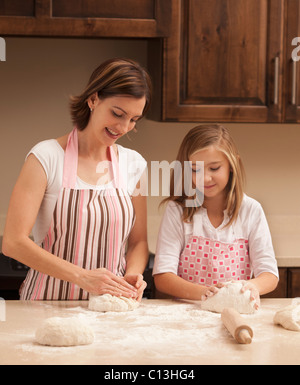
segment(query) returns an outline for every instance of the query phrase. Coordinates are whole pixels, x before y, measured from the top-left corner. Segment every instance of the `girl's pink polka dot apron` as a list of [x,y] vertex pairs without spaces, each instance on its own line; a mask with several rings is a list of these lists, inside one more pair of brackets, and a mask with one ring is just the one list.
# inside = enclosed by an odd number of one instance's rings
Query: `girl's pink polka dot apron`
[[[194,215],[193,233],[190,237],[180,257],[178,269],[178,276],[190,282],[206,286],[211,286],[221,282],[225,282],[231,280],[249,280],[251,277],[251,269],[250,265],[248,240],[237,237],[235,241],[231,243],[221,242],[217,240],[204,237],[198,234],[199,231],[202,227],[199,222],[202,221],[201,215]],[[236,230],[239,219],[232,225],[234,234],[238,234]]]

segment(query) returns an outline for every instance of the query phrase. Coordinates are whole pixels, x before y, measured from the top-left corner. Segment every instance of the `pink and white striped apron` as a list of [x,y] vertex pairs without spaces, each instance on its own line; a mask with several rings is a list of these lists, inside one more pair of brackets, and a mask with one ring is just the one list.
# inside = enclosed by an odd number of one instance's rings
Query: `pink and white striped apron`
[[[178,269],[178,275],[187,281],[206,286],[211,286],[221,282],[226,282],[232,280],[249,280],[251,277],[251,269],[250,264],[248,239],[238,238],[232,243],[221,242],[217,240],[204,237],[199,234],[201,216],[194,216],[193,233],[190,237],[180,257]],[[239,218],[233,226],[234,234],[238,234],[238,230],[234,230],[239,226]]]
[[[41,247],[56,256],[88,270],[104,267],[119,276],[124,275],[126,265],[125,256],[126,242],[133,225],[135,216],[131,198],[127,192],[120,183],[119,168],[114,150],[110,146],[110,153],[114,174],[113,187],[101,190],[93,189],[76,189],[78,154],[78,143],[77,130],[75,127],[69,136],[64,161],[63,184],[53,214],[51,225]],[[83,300],[88,299],[88,293],[76,285],[30,269],[20,291],[20,300]]]

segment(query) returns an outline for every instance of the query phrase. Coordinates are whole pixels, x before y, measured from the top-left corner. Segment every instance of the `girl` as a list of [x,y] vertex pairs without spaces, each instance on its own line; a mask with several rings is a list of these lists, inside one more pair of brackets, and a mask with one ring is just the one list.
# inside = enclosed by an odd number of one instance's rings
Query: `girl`
[[[139,153],[116,144],[118,139],[134,129],[136,122],[143,117],[149,106],[151,95],[151,82],[148,74],[139,64],[127,59],[112,59],[103,63],[93,72],[85,89],[81,94],[71,99],[71,113],[74,129],[66,135],[59,138],[44,141],[36,145],[29,153],[13,192],[9,207],[3,241],[3,253],[18,260],[31,268],[21,289],[21,300],[75,300],[88,299],[89,293],[120,295],[141,299],[146,284],[142,275],[148,260],[146,217],[146,197],[135,193],[136,187],[147,164]],[[112,162],[112,168],[103,167],[100,176],[98,167]],[[35,243],[29,237],[32,230]]]
[[243,193],[244,173],[242,162],[234,143],[227,129],[220,125],[201,125],[190,130],[183,140],[177,158],[184,171],[184,162],[189,161],[191,165],[193,187],[196,187],[196,176],[199,171],[199,162],[204,162],[204,196],[202,205],[187,205],[190,196],[174,194],[174,173],[170,185],[171,196],[166,199],[168,203],[162,221],[159,233],[153,273],[156,287],[161,292],[181,298],[196,300],[204,300],[209,296],[214,295],[226,281],[241,280],[244,285],[242,290],[249,290],[258,307],[261,295],[274,290],[278,282],[278,271],[269,229],[261,204]]

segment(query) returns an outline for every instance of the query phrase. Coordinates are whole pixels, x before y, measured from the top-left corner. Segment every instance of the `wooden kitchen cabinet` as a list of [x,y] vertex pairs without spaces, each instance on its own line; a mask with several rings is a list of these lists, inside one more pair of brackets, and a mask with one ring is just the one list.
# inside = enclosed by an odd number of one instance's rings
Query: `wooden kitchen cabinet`
[[272,292],[262,296],[260,297],[264,298],[287,298],[288,296],[288,272],[287,268],[278,268],[279,274],[279,280],[277,288]]
[[294,298],[295,297],[300,297],[300,268],[291,268],[289,269],[288,270],[288,297]]
[[277,288],[272,292],[262,296],[262,298],[291,298],[300,297],[300,268],[294,267],[279,267],[279,282]]
[[[286,24],[285,45],[286,49],[285,54],[285,61],[286,65],[285,70],[284,97],[285,105],[285,110],[284,114],[286,122],[300,122],[300,53],[298,49],[298,55],[299,61],[295,61],[291,58],[293,50],[297,47],[291,45],[292,40],[296,37],[300,37],[300,0],[288,0],[286,8]],[[299,47],[300,42],[298,44]]]
[[162,54],[163,58],[161,116],[163,121],[248,122],[299,122],[300,87],[297,87],[297,81],[300,77],[299,64],[292,64],[291,55],[294,48],[291,44],[292,37],[300,36],[300,0],[173,0],[170,37],[164,40]]
[[41,36],[64,37],[111,37],[146,38],[163,37],[168,35],[169,21],[171,5],[171,0],[71,0],[0,0],[0,30],[1,36]]

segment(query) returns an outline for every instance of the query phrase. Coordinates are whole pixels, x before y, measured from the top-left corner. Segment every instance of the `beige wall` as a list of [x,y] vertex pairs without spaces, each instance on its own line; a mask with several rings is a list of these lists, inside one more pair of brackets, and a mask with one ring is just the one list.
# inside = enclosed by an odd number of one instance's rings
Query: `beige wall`
[[[147,42],[142,40],[43,39],[37,38],[6,38],[6,62],[0,62],[0,172],[1,178],[0,213],[0,234],[2,234],[10,194],[27,152],[38,141],[59,136],[71,129],[68,110],[68,96],[81,91],[91,72],[99,63],[108,58],[118,56],[132,57],[146,66],[147,60]],[[241,152],[247,173],[247,193],[262,203],[269,222],[277,255],[289,256],[300,255],[300,150],[300,125],[262,124],[227,124],[231,131]],[[176,155],[179,144],[187,131],[198,123],[163,123],[144,119],[138,126],[138,133],[130,133],[130,139],[123,137],[119,144],[138,150],[147,160],[165,160],[172,161]],[[149,248],[154,251],[157,232],[162,211],[157,209],[161,198],[149,196],[148,200]]]

